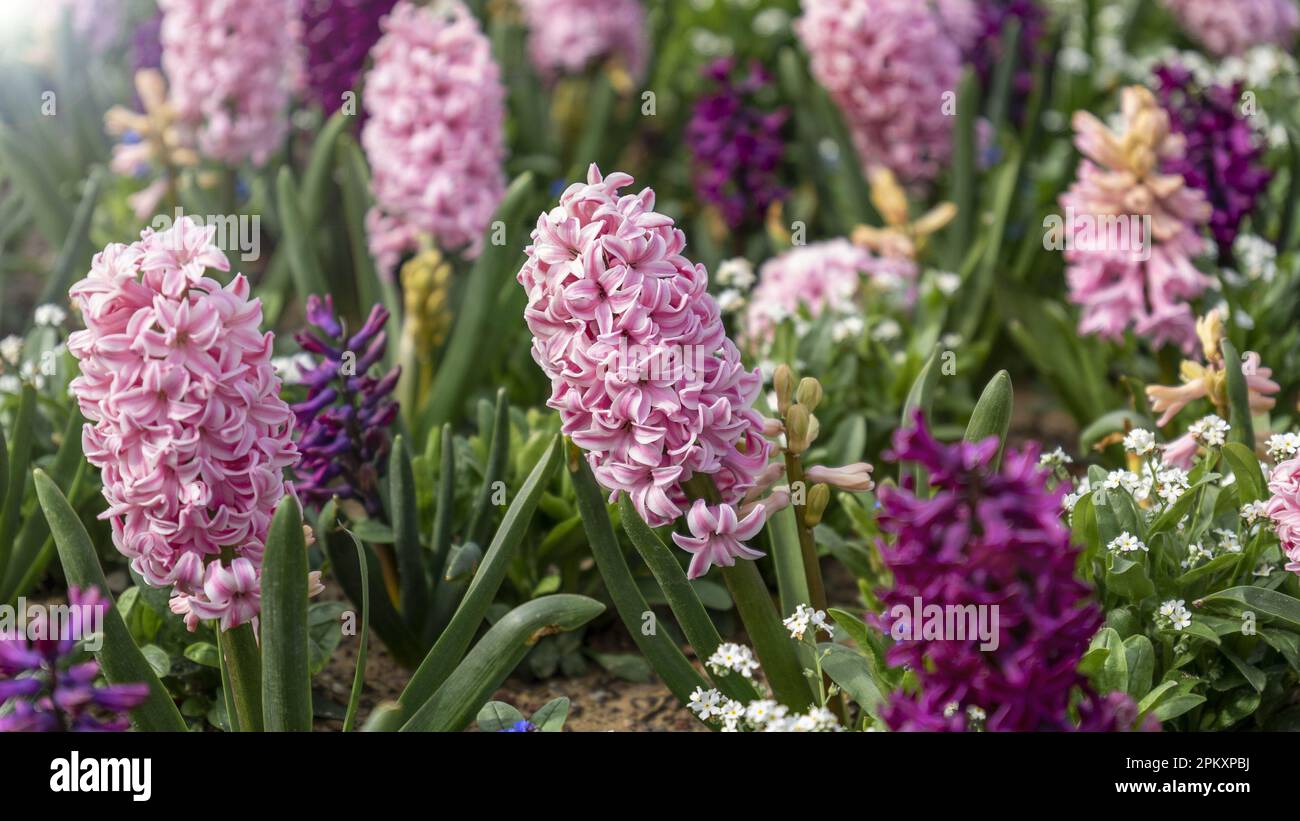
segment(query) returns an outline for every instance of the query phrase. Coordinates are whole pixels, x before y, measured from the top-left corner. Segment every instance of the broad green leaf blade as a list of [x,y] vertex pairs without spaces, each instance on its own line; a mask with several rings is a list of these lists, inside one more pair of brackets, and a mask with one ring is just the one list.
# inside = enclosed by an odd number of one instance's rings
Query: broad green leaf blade
[[[678,562],[671,552],[643,520],[626,494],[622,494],[619,502],[621,523],[631,542],[653,574],[688,641],[693,647],[698,658],[707,659],[715,652],[722,639]],[[735,673],[724,676],[712,676],[721,691],[730,697],[746,703],[759,697],[752,683]]]
[[828,653],[822,661],[822,669],[850,698],[856,702],[872,717],[880,721],[880,713],[887,700],[876,685],[870,665],[864,656],[845,646],[829,643],[822,643],[818,650]]
[[632,639],[665,684],[682,703],[689,701],[690,694],[696,687],[707,687],[706,683],[665,631],[655,630],[648,635],[642,628],[646,614],[652,611],[638,587],[624,558],[606,506],[606,493],[597,485],[587,460],[576,454],[568,465],[579,511],[582,516],[591,550],[607,591]]
[[308,639],[308,561],[300,508],[294,497],[286,496],[281,501],[272,521],[266,542],[262,570],[262,588],[260,620],[262,671],[262,694],[264,725],[267,731],[311,731],[312,715]]
[[481,544],[487,540],[490,521],[489,510],[497,482],[503,479],[509,453],[510,430],[509,407],[504,388],[497,391],[491,440],[484,476],[484,480],[472,512],[467,538],[471,542]]
[[32,428],[36,402],[36,393],[33,384],[25,383],[22,389],[18,410],[12,430],[13,438],[7,457],[7,478],[4,488],[3,506],[0,510],[0,577],[6,575],[13,549],[14,538],[19,524],[19,516],[25,496],[32,441]]
[[[172,700],[143,655],[131,639],[128,629],[116,610],[110,609],[103,616],[103,646],[97,657],[106,678],[113,684],[144,682],[149,688],[149,696],[143,704],[131,711],[132,724],[139,730],[184,732],[187,728]],[[84,589],[97,588],[111,603],[112,597],[94,548],[82,523],[57,486],[47,474],[38,469],[34,473],[36,492],[52,533],[68,583]]]
[[534,468],[507,510],[475,576],[450,622],[406,686],[400,698],[403,708],[408,712],[426,701],[450,676],[471,642],[495,596],[518,546],[527,530],[540,498],[559,464],[561,451],[561,439],[557,436],[553,446]]
[[324,124],[314,141],[303,178],[300,203],[303,226],[313,233],[319,225],[323,209],[328,200],[326,190],[331,180],[330,173],[334,167],[338,139],[353,121],[353,117],[339,110]]
[[[900,427],[909,428],[915,425],[915,415],[919,410],[926,419],[927,424],[933,424],[929,417],[933,394],[939,373],[938,362],[941,351],[937,344],[911,386],[901,414]],[[899,462],[899,482],[901,486],[907,476],[911,476],[915,483],[915,493],[919,496],[928,496],[928,490],[923,475],[924,469],[911,462]]]
[[1242,361],[1235,347],[1225,338],[1221,343],[1227,382],[1227,391],[1230,414],[1229,440],[1242,444],[1245,448],[1253,448],[1255,443],[1252,415],[1249,404],[1249,391],[1242,369]]
[[72,221],[67,237],[63,241],[59,255],[47,278],[40,300],[42,304],[55,302],[64,298],[77,273],[88,269],[95,251],[89,239],[90,224],[103,186],[105,172],[102,167],[96,167],[92,171]]
[[1194,602],[1196,607],[1217,604],[1223,604],[1264,615],[1287,625],[1288,629],[1300,631],[1300,600],[1281,592],[1253,586],[1239,586],[1220,591],[1206,596]]
[[1231,468],[1239,489],[1239,499],[1242,504],[1269,498],[1266,479],[1261,469],[1259,460],[1251,449],[1245,445],[1234,441],[1225,444],[1221,449],[1225,460]]
[[305,300],[308,295],[326,295],[329,290],[315,254],[310,228],[306,222],[301,210],[299,193],[290,168],[286,166],[280,169],[276,184],[277,206],[294,282],[299,292],[299,297]]
[[547,703],[537,710],[530,719],[531,723],[541,732],[560,732],[567,718],[570,707],[570,700],[566,697],[559,697]]
[[454,511],[455,473],[454,444],[451,426],[447,424],[441,428],[440,466],[438,476],[438,497],[434,520],[432,539],[432,571],[435,587],[443,576],[447,560],[450,552]]
[[343,732],[351,732],[354,727],[363,689],[367,662],[369,627],[370,594],[368,570],[364,548],[354,535],[349,533],[356,552],[360,574],[361,604],[361,618],[358,647],[354,677],[343,727]]
[[237,726],[241,732],[261,732],[264,728],[261,701],[261,658],[251,624],[246,623],[225,631],[217,631],[220,650],[220,663],[223,668],[223,680],[229,679],[231,696],[235,711],[231,715],[232,726]]
[[1010,377],[1006,370],[1000,370],[987,384],[973,410],[963,438],[968,442],[978,442],[990,436],[997,436],[999,441],[998,453],[992,465],[995,471],[1001,460],[1012,415],[1014,393]]
[[395,541],[394,545],[400,578],[400,611],[406,624],[416,630],[423,625],[427,611],[430,582],[425,561],[425,553],[419,538],[418,510],[414,477],[408,450],[403,435],[398,435],[393,442],[389,463],[388,474],[390,493],[391,517]]
[[542,636],[577,629],[604,611],[604,604],[586,597],[566,594],[557,594],[532,600],[512,610],[490,629],[442,684],[415,712],[401,731],[457,731],[467,726],[482,705],[521,661],[533,644]]
[[480,710],[475,721],[479,731],[493,733],[502,731],[525,719],[524,715],[511,705],[500,701],[488,701]]

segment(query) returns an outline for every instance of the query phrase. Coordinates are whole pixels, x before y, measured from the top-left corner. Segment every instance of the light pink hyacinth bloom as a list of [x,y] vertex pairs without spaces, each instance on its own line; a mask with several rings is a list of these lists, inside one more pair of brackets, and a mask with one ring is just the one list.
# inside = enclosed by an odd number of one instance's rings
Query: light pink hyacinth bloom
[[1266,504],[1265,512],[1273,520],[1276,534],[1289,561],[1285,568],[1300,575],[1300,457],[1280,462],[1271,473],[1268,486],[1272,496]]
[[384,33],[372,51],[373,66],[366,76],[364,102],[368,116],[361,139],[372,170],[372,187],[377,205],[366,216],[370,247],[384,276],[391,276],[402,256],[419,249],[426,237],[444,251],[460,251],[471,259],[481,251],[483,235],[504,192],[504,91],[489,42],[472,13],[458,0],[440,0],[425,8],[402,0],[381,23]]
[[1182,28],[1209,51],[1217,56],[1236,55],[1258,45],[1275,45],[1284,49],[1290,48],[1300,30],[1300,10],[1293,0],[1164,0],[1164,5],[1174,14]]
[[753,559],[761,558],[764,554],[742,544],[757,535],[765,522],[765,507],[757,506],[741,519],[730,505],[709,506],[704,500],[696,500],[685,518],[692,536],[673,533],[672,538],[679,547],[693,555],[688,567],[688,578],[697,578],[703,575],[711,565],[726,567],[734,566],[736,558]]
[[145,231],[133,245],[111,244],[94,257],[89,275],[70,289],[87,327],[69,336],[68,349],[79,360],[81,373],[70,385],[88,422],[82,431],[86,460],[102,470],[103,490],[115,545],[150,585],[173,588],[172,610],[185,615],[192,629],[199,619],[218,619],[223,630],[250,621],[258,613],[258,581],[264,542],[274,510],[287,491],[282,471],[299,459],[292,437],[293,417],[287,404],[279,398],[280,383],[271,364],[272,334],[260,331],[261,302],[249,299],[249,282],[239,274],[225,287],[206,275],[208,269],[229,270],[228,258],[212,242],[215,226],[204,228],[186,216],[165,232]]
[[825,88],[841,112],[864,169],[879,165],[889,168],[906,185],[935,179],[952,154],[953,108],[945,104],[958,86],[962,64],[962,52],[973,32],[973,13],[965,0],[946,0],[940,6],[920,0],[803,0],[803,15],[794,26],[809,56],[814,77]]
[[296,0],[158,0],[164,15],[160,35],[163,50],[162,63],[169,85],[169,98],[183,124],[197,134],[197,144],[202,154],[232,166],[247,162],[260,167],[280,147],[288,131],[288,105],[296,78],[301,75],[301,58],[295,34],[299,25]]
[[1161,173],[1161,162],[1183,155],[1184,138],[1169,131],[1168,117],[1148,89],[1135,86],[1124,89],[1122,96],[1123,130],[1114,132],[1092,114],[1080,110],[1074,115],[1075,143],[1084,157],[1078,169],[1078,179],[1059,200],[1065,212],[1064,232],[1073,244],[1065,252],[1070,299],[1082,307],[1079,332],[1119,341],[1129,327],[1158,347],[1171,342],[1189,353],[1196,347],[1195,319],[1190,301],[1203,293],[1211,281],[1190,262],[1206,248],[1201,231],[1210,218],[1211,208],[1201,192],[1186,185],[1181,176]]
[[905,291],[914,284],[918,271],[915,261],[900,257],[880,257],[846,239],[840,238],[792,248],[765,262],[759,269],[759,281],[750,295],[743,322],[743,340],[746,346],[760,346],[770,341],[774,329],[784,319],[798,315],[802,309],[814,319],[828,311],[849,311],[857,305],[864,280],[869,280],[891,291]]
[[548,82],[563,76],[578,74],[602,62],[613,61],[625,69],[634,80],[640,80],[645,70],[648,51],[646,17],[640,0],[519,0],[528,30],[528,55],[537,73]]
[[519,279],[529,295],[525,318],[534,337],[532,355],[552,381],[549,405],[560,412],[563,432],[586,450],[597,480],[614,494],[626,492],[641,515],[654,527],[677,520],[689,502],[681,484],[700,474],[709,476],[727,505],[738,505],[766,466],[771,444],[762,436],[763,418],[750,407],[762,385],[758,372],[745,370],[736,347],[725,333],[718,306],[707,291],[707,272],[683,255],[686,239],[671,218],[654,211],[655,195],[649,187],[638,194],[619,194],[634,179],[623,172],[605,176],[592,164],[585,183],[574,183],[562,194],[558,206],[539,216]]

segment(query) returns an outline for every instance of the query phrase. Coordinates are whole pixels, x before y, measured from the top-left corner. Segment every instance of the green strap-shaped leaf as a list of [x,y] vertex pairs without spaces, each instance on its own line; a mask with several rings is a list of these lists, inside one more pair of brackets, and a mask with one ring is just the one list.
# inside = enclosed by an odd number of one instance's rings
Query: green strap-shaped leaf
[[351,538],[357,555],[361,581],[361,618],[358,648],[353,682],[343,726],[343,732],[351,732],[354,728],[364,684],[366,669],[368,648],[370,596],[368,572],[364,548],[350,531],[347,535]]
[[[684,634],[694,649],[697,658],[708,659],[722,642],[721,637],[677,560],[654,532],[645,523],[626,494],[622,494],[620,500],[620,519],[623,527],[633,545],[652,572]],[[747,703],[759,696],[752,683],[735,673],[724,676],[711,675],[721,691],[730,697]]]
[[294,282],[302,299],[312,294],[324,295],[329,291],[313,246],[311,230],[302,213],[300,196],[290,168],[286,166],[281,168],[277,178],[276,191],[277,207]]
[[[238,728],[242,732],[261,732],[264,726],[261,694],[261,660],[256,638],[251,624],[246,623],[225,631],[217,630],[221,661],[224,666],[223,681],[228,678],[230,683],[231,700],[234,704]],[[232,720],[232,726],[236,726],[236,720]]]
[[1263,615],[1286,624],[1290,630],[1300,631],[1300,600],[1281,592],[1253,586],[1239,586],[1220,591],[1203,597],[1195,602],[1196,607],[1211,604],[1228,604]]
[[1238,442],[1229,442],[1224,445],[1221,451],[1225,460],[1231,468],[1239,489],[1240,503],[1245,503],[1267,499],[1269,495],[1267,484],[1258,459],[1250,448]]
[[451,547],[451,535],[454,511],[455,470],[454,445],[451,427],[448,423],[441,428],[440,466],[438,477],[438,500],[434,520],[432,539],[433,556],[432,567],[435,587],[442,578]]
[[312,715],[308,641],[308,561],[300,508],[296,500],[286,496],[278,506],[267,537],[262,568],[261,622],[262,695],[264,726],[267,731],[311,731]]
[[555,594],[534,599],[510,611],[488,631],[431,697],[418,707],[401,731],[458,731],[468,725],[479,709],[515,668],[540,637],[581,627],[604,611],[604,605],[588,597],[566,594]]
[[1010,111],[1010,106],[1019,53],[1019,43],[1021,32],[1021,22],[1017,17],[1009,16],[1003,27],[999,52],[1002,57],[997,62],[993,73],[988,111],[988,120],[996,133],[1000,131]]
[[488,535],[486,531],[490,524],[490,517],[488,513],[494,491],[494,485],[503,478],[508,457],[510,437],[509,416],[509,406],[504,388],[497,391],[491,441],[484,476],[484,480],[472,512],[467,540],[480,544],[486,541]]
[[[933,423],[929,416],[932,403],[933,393],[939,374],[938,361],[941,350],[937,344],[911,386],[902,411],[900,422],[900,427],[909,428],[915,424],[914,413],[919,410],[925,415],[927,424]],[[924,469],[912,462],[899,462],[899,480],[900,486],[906,477],[911,476],[915,482],[915,493],[919,496],[928,496],[928,488],[924,478]]]
[[686,704],[696,687],[707,687],[706,683],[665,631],[655,630],[647,635],[643,627],[645,614],[652,612],[631,574],[610,520],[605,498],[607,494],[597,484],[586,459],[579,456],[569,464],[570,478],[575,490],[577,508],[583,519],[589,545],[607,591],[632,639],[655,671],[679,700]]
[[[18,410],[12,430],[13,438],[10,451],[6,455],[7,477],[3,490],[3,506],[0,510],[0,577],[6,575],[13,549],[14,538],[19,524],[19,516],[25,496],[27,471],[29,466],[32,438],[32,428],[36,402],[35,387],[26,382],[23,386]],[[0,436],[0,446],[5,443]]]
[[472,372],[482,369],[479,353],[493,316],[497,298],[503,288],[514,287],[510,281],[520,254],[520,243],[515,241],[497,242],[492,236],[495,223],[503,223],[507,231],[527,232],[522,223],[533,202],[533,175],[525,172],[512,182],[486,231],[487,239],[469,274],[459,313],[444,351],[443,358],[421,414],[417,437],[438,428],[452,419],[465,397]]
[[54,302],[65,295],[76,274],[88,268],[95,250],[89,239],[90,224],[103,186],[105,171],[101,166],[92,170],[81,199],[74,214],[68,235],[64,240],[58,257],[48,277],[40,299],[41,304]]
[[304,226],[313,233],[318,226],[327,200],[326,193],[334,166],[338,139],[353,121],[353,117],[339,110],[324,124],[313,144],[301,187],[301,211]]
[[400,578],[400,611],[406,624],[416,629],[423,625],[429,602],[429,576],[419,536],[418,511],[413,472],[404,436],[399,435],[394,440],[390,456],[388,475],[390,486],[391,516],[395,540],[394,545]]
[[812,692],[796,651],[797,645],[785,628],[758,569],[752,561],[741,560],[732,567],[722,568],[722,573],[775,698],[790,709],[802,711],[812,704]]
[[[337,140],[337,158],[339,181],[341,187],[345,220],[354,273],[361,304],[367,306],[382,302],[390,314],[388,329],[390,341],[397,338],[397,325],[403,310],[396,277],[380,277],[369,249],[365,217],[373,201],[370,194],[368,173],[365,159],[355,140],[345,132]],[[391,367],[396,360],[398,345],[390,344],[385,351],[384,368]]]
[[496,594],[516,550],[528,528],[542,493],[559,465],[562,440],[557,436],[553,446],[534,468],[507,510],[475,576],[450,622],[406,686],[399,700],[408,714],[430,697],[450,675],[469,646]]
[[67,236],[73,217],[72,207],[59,195],[60,188],[39,153],[29,152],[14,133],[6,129],[0,129],[0,156],[10,181],[30,210],[37,229],[52,247],[58,247]]
[[[135,645],[125,624],[115,609],[109,609],[103,616],[103,646],[96,656],[109,683],[145,683],[149,688],[149,695],[145,702],[131,711],[132,725],[141,730],[183,732],[187,728],[169,695],[141,652]],[[51,478],[39,469],[33,472],[37,496],[52,533],[68,583],[84,589],[97,588],[111,603],[112,597],[89,536],[78,516]]]
[[952,224],[947,230],[948,269],[958,271],[971,244],[976,206],[976,184],[978,143],[976,124],[979,118],[979,82],[973,68],[968,67],[963,73],[958,93],[953,152],[952,200],[958,209]]
[[987,384],[973,410],[963,438],[968,442],[978,442],[990,436],[997,436],[999,440],[999,448],[992,466],[995,471],[1001,461],[1011,420],[1013,404],[1013,391],[1011,379],[1007,371],[1001,369]]
[[801,544],[799,540],[798,525],[794,509],[789,505],[768,517],[766,527],[773,564],[776,572],[780,605],[782,613],[793,613],[799,604],[810,604],[811,600]]
[[1239,443],[1248,448],[1253,448],[1255,443],[1252,414],[1249,403],[1249,389],[1242,371],[1242,361],[1236,349],[1226,337],[1221,344],[1226,374],[1226,386],[1230,415],[1230,440]]
[[862,654],[846,646],[830,643],[822,643],[817,650],[826,654],[822,661],[822,669],[849,697],[856,702],[870,715],[879,720],[881,711],[887,700],[875,682],[869,662]]

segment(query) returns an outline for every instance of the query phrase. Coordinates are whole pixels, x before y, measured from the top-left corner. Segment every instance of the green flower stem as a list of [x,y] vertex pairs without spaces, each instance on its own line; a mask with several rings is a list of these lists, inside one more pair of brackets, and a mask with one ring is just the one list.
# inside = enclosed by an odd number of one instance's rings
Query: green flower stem
[[216,629],[222,655],[228,670],[233,692],[233,701],[241,730],[247,732],[260,732],[263,728],[261,697],[261,683],[260,654],[251,624],[244,624],[225,632]]
[[[806,506],[802,503],[796,504],[792,501],[806,580],[813,609],[825,610],[827,606],[825,588],[816,551],[816,545],[812,529],[806,522]],[[784,454],[787,478],[793,494],[796,485],[803,485],[805,500],[808,488],[800,455],[786,450]]]

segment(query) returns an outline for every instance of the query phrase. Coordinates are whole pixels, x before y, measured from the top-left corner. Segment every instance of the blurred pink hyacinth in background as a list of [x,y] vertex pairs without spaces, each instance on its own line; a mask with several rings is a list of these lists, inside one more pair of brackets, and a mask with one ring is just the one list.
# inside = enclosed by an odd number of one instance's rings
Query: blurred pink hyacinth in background
[[1237,55],[1254,46],[1272,44],[1284,49],[1290,48],[1300,30],[1300,10],[1293,0],[1163,0],[1164,5],[1171,11],[1184,30],[1207,50],[1216,56]]
[[552,81],[563,75],[575,75],[606,61],[616,63],[626,70],[634,80],[640,80],[645,71],[648,53],[645,12],[639,0],[519,0],[528,30],[528,53],[534,68],[545,80]]
[[375,206],[366,217],[369,242],[382,274],[390,277],[404,254],[418,250],[426,237],[442,251],[463,251],[468,258],[479,255],[484,232],[504,192],[504,91],[489,42],[472,13],[458,0],[440,0],[429,6],[418,6],[402,0],[382,22],[384,33],[372,52],[373,65],[365,79],[364,107],[368,116],[361,141],[371,165]]

